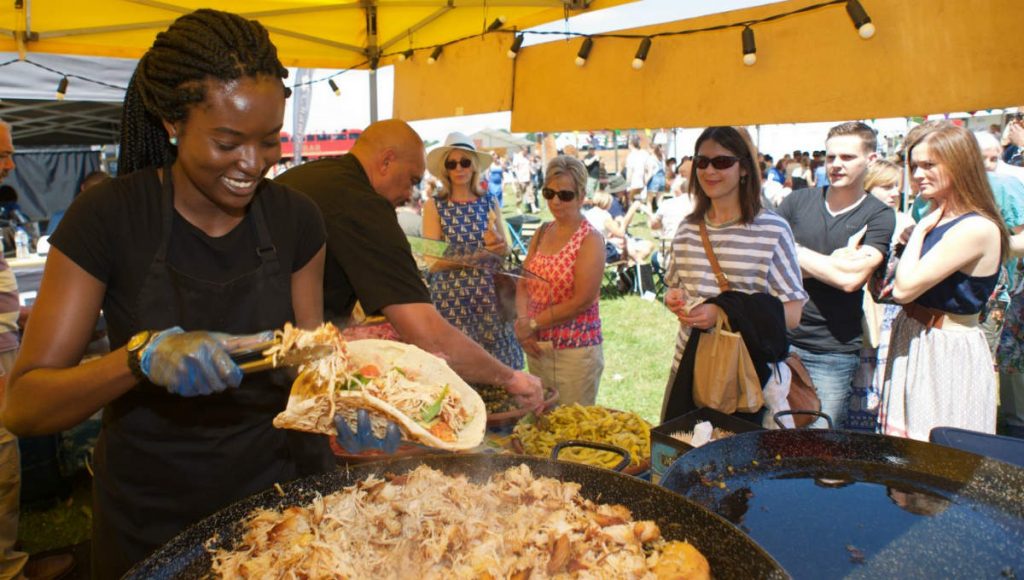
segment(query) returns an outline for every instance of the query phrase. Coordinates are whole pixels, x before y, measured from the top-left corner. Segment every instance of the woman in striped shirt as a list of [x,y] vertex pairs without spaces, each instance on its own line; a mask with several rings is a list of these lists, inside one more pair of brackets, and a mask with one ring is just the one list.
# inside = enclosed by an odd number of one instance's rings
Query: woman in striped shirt
[[787,328],[793,328],[799,324],[802,307],[807,295],[803,287],[792,231],[785,220],[761,205],[761,181],[755,154],[747,138],[734,127],[709,127],[698,138],[689,182],[696,208],[680,226],[673,241],[667,280],[670,287],[665,298],[666,305],[681,321],[673,367],[673,377],[693,327],[703,330],[713,327],[722,309],[712,304],[702,304],[703,300],[719,295],[721,291],[701,241],[700,226],[705,224],[711,245],[732,290],[747,293],[766,293],[779,299],[783,305]]

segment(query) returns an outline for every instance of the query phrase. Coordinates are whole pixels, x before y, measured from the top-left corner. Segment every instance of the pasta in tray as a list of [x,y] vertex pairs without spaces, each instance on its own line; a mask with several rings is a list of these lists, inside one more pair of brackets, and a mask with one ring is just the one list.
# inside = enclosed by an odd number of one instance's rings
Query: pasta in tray
[[386,340],[369,339],[346,342],[339,330],[328,322],[313,331],[304,331],[288,325],[281,331],[279,344],[264,354],[279,356],[291,350],[326,344],[333,348],[333,354],[302,366],[293,386],[286,409],[273,419],[276,427],[333,435],[335,431],[333,419],[337,413],[354,425],[358,409],[369,410],[375,434],[382,437],[389,419],[398,425],[404,438],[429,446],[449,450],[471,449],[481,444],[486,424],[486,410],[480,396],[439,358],[412,345]]
[[654,521],[635,521],[625,506],[593,503],[579,495],[580,484],[534,476],[525,464],[497,473],[484,483],[473,483],[464,476],[450,476],[425,466],[391,479],[372,476],[357,484],[325,496],[317,496],[311,505],[280,510],[256,509],[243,524],[243,532],[232,550],[216,548],[217,538],[208,543],[215,578],[309,577],[446,579],[451,578],[607,578],[694,579],[710,577],[709,564],[696,548],[686,542],[664,540]]

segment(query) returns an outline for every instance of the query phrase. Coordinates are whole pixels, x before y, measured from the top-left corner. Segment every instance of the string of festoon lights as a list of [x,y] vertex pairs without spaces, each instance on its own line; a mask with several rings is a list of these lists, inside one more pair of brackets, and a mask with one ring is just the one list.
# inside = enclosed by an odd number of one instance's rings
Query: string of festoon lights
[[[60,76],[55,95],[56,100],[64,101],[72,78],[82,81],[121,91],[126,91],[127,87],[113,84],[100,80],[91,78],[76,74],[63,72],[43,64],[36,62],[29,58],[23,59],[13,59],[0,63],[0,68],[17,63],[22,63],[42,69]],[[340,96],[341,91],[334,79],[347,72],[358,69],[371,61],[366,60],[350,68],[343,69],[324,77],[301,82],[291,83],[291,88],[316,84],[326,82],[336,96]]]
[[[394,56],[399,62],[413,59],[416,52],[429,52],[426,62],[433,65],[441,58],[445,47],[488,34],[513,34],[514,38],[507,53],[508,58],[515,59],[521,52],[526,35],[556,35],[566,37],[584,37],[575,59],[575,64],[581,67],[585,66],[597,38],[636,39],[640,42],[631,64],[634,69],[643,69],[656,38],[688,35],[737,28],[741,29],[742,60],[748,67],[757,63],[757,50],[754,32],[754,26],[842,4],[860,37],[866,40],[875,36],[875,26],[859,0],[828,0],[822,2],[756,19],[736,22],[701,28],[660,32],[648,35],[634,34],[601,33],[591,34],[562,31],[502,30],[506,17],[500,16],[484,26],[481,33],[470,35],[440,44],[407,49],[397,52],[381,54],[374,58],[370,58],[352,67],[340,70],[328,76],[292,84],[292,88],[326,82],[335,95],[340,96],[341,91],[334,79],[343,74],[372,63],[374,67],[381,58]],[[127,88],[74,74],[62,72],[27,59],[14,59],[0,64],[0,68],[16,62],[24,62],[61,76],[56,93],[57,100],[63,100],[67,93],[72,78],[120,90]],[[411,44],[412,31],[408,35]]]
[[[811,5],[753,20],[742,21],[701,28],[661,32],[649,35],[633,34],[603,33],[590,34],[565,31],[520,31],[500,30],[506,19],[500,17],[491,22],[482,34],[493,33],[515,34],[514,39],[507,53],[509,58],[515,59],[521,51],[526,35],[556,35],[566,37],[584,37],[575,59],[575,65],[583,67],[595,45],[595,39],[609,38],[626,39],[639,39],[640,43],[631,63],[633,68],[639,70],[644,66],[656,38],[688,35],[737,28],[742,29],[741,38],[742,57],[745,64],[752,67],[757,61],[754,26],[837,5],[844,4],[848,15],[861,38],[870,39],[875,35],[875,27],[859,0],[829,0]],[[426,63],[433,64],[439,60],[445,47],[481,35],[471,35],[441,44],[405,50],[397,53],[390,53],[383,56],[396,56],[401,61],[411,59],[416,51],[431,51]]]

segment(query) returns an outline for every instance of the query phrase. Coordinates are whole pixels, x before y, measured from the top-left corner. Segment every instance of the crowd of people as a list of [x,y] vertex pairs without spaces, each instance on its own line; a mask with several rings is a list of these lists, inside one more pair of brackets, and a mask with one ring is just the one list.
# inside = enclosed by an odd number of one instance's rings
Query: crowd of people
[[[667,306],[682,322],[664,404],[664,419],[671,418],[670,400],[694,329],[707,330],[728,311],[746,313],[755,305],[775,314],[764,337],[785,337],[786,353],[795,353],[811,375],[823,408],[837,427],[864,429],[927,440],[933,426],[954,426],[995,433],[997,400],[1002,400],[999,431],[1020,434],[1016,408],[1019,341],[1012,333],[1020,326],[1015,274],[1008,239],[993,248],[974,238],[961,239],[975,229],[1014,232],[1020,228],[1024,189],[1012,146],[1004,158],[1001,140],[988,132],[973,133],[948,122],[925,122],[905,136],[902,148],[883,158],[873,128],[854,121],[832,128],[821,150],[794,153],[777,162],[758,152],[744,129],[713,127],[699,137],[692,157],[657,165],[658,154],[631,138],[629,155],[646,162],[627,160],[623,174],[608,174],[592,148],[568,152],[551,161],[582,163],[570,189],[551,188],[546,171],[538,199],[545,199],[555,221],[540,228],[526,258],[527,269],[542,278],[562,279],[534,261],[563,252],[563,271],[570,267],[575,294],[547,287],[544,300],[549,305],[568,300],[565,310],[578,317],[555,334],[536,332],[538,310],[531,301],[512,324],[533,371],[561,391],[569,387],[544,372],[534,336],[585,343],[600,332],[593,287],[606,263],[652,260],[665,271]],[[584,240],[583,223],[602,241],[603,261],[580,260],[573,233]],[[561,374],[582,385],[574,371],[584,365],[600,369],[596,357],[574,359],[559,351]],[[878,302],[866,290],[869,279],[888,268],[893,275],[891,291]],[[701,224],[730,284],[724,292],[711,268],[700,230]],[[657,238],[633,237],[627,229],[641,213]],[[566,220],[567,201],[577,202],[583,221]],[[660,166],[666,177],[668,197],[651,181]],[[979,182],[951,176],[971,173],[984,177]],[[561,233],[557,245],[550,241],[549,226]],[[978,250],[977,255],[957,249],[966,242]],[[978,372],[987,365],[1001,374]],[[1005,135],[1021,133],[1011,124]],[[758,296],[761,303],[735,297]],[[590,308],[595,322],[585,323]],[[907,247],[918,259],[906,259]],[[827,427],[821,418],[812,426]],[[500,160],[489,165],[497,173]]]
[[[677,352],[665,399],[666,412],[692,330],[710,328],[735,294],[773,296],[781,305],[771,337],[781,332],[810,374],[825,412],[837,427],[858,428],[926,440],[934,426],[953,426],[996,433],[998,407],[1000,432],[1020,435],[1020,340],[1019,282],[1008,236],[1020,230],[1024,188],[1013,142],[1024,136],[1017,121],[997,131],[972,133],[950,122],[926,122],[905,136],[902,148],[885,159],[879,152],[876,132],[863,123],[845,123],[833,128],[820,151],[787,153],[778,163],[758,152],[742,129],[712,128],[699,137],[694,156],[677,165],[672,159],[663,164],[672,197],[650,196],[655,155],[633,139],[623,175],[607,174],[591,148],[578,153],[585,175],[580,205],[585,221],[603,238],[605,263],[625,259],[641,261],[658,249],[652,240],[635,238],[626,232],[637,213],[648,213],[648,224],[672,242],[653,257],[666,266],[666,304],[681,320]],[[731,285],[724,299],[697,230],[702,221]],[[891,292],[877,303],[865,289],[870,278],[889,267],[893,275]],[[735,186],[722,197],[723,183]],[[653,197],[662,205],[652,212]],[[823,418],[812,426],[826,427]]]
[[[12,308],[0,315],[0,364],[6,379],[0,449],[5,476],[12,474],[11,436],[64,431],[102,409],[103,425],[95,453],[93,567],[95,577],[117,577],[188,525],[274,483],[327,470],[334,459],[325,438],[274,429],[270,421],[287,403],[289,380],[279,372],[243,376],[222,338],[281,328],[287,321],[308,329],[327,319],[346,324],[359,314],[383,318],[392,336],[438,354],[468,383],[504,390],[525,409],[541,410],[547,388],[564,404],[596,402],[604,364],[599,294],[608,261],[644,262],[657,253],[665,268],[665,304],[680,322],[665,397],[663,420],[695,406],[688,392],[699,337],[724,318],[748,340],[761,385],[787,383],[779,361],[798,353],[816,385],[824,412],[846,427],[855,386],[863,401],[851,406],[876,414],[869,428],[891,435],[926,440],[932,427],[951,426],[995,433],[1000,388],[1003,426],[1019,436],[1024,426],[1023,277],[1009,258],[1024,253],[1024,189],[1019,164],[1024,128],[1016,121],[1004,132],[1010,143],[945,122],[926,122],[909,133],[895,159],[880,159],[875,131],[861,122],[840,123],[829,132],[823,150],[773,159],[758,152],[743,128],[710,126],[699,136],[692,155],[677,161],[633,138],[622,175],[608,175],[592,149],[555,155],[542,168],[539,157],[518,150],[507,165],[455,132],[428,155],[421,137],[402,120],[381,121],[366,128],[349,154],[296,165],[270,181],[266,176],[279,160],[287,74],[263,25],[233,14],[203,8],[176,20],[142,57],[125,95],[118,177],[99,180],[76,198],[53,233],[42,286],[23,333]],[[551,212],[530,240],[513,298],[501,295],[497,270],[511,250],[502,208],[512,202],[524,213]],[[375,437],[363,415],[355,429],[339,420],[339,440],[348,452],[394,451],[396,440]],[[9,490],[0,501],[0,571],[24,569],[25,556],[13,551]],[[112,352],[79,365],[101,311],[106,321]],[[406,234],[411,229],[447,248],[420,267]],[[11,127],[0,122],[0,181],[13,169]],[[665,242],[662,248],[627,231],[640,213]],[[891,266],[893,277],[887,294],[864,294],[870,279]],[[17,300],[13,277],[0,256],[0,295]],[[515,201],[505,197],[507,177],[513,182]]]

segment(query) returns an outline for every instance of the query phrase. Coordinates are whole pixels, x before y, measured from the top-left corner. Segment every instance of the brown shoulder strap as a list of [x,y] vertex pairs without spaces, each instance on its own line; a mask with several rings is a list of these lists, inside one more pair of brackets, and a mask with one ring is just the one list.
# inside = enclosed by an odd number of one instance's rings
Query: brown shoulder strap
[[712,248],[707,231],[706,224],[702,221],[699,226],[703,247],[711,265],[721,292],[726,292],[730,290],[730,285],[726,276],[722,270],[715,254]]

